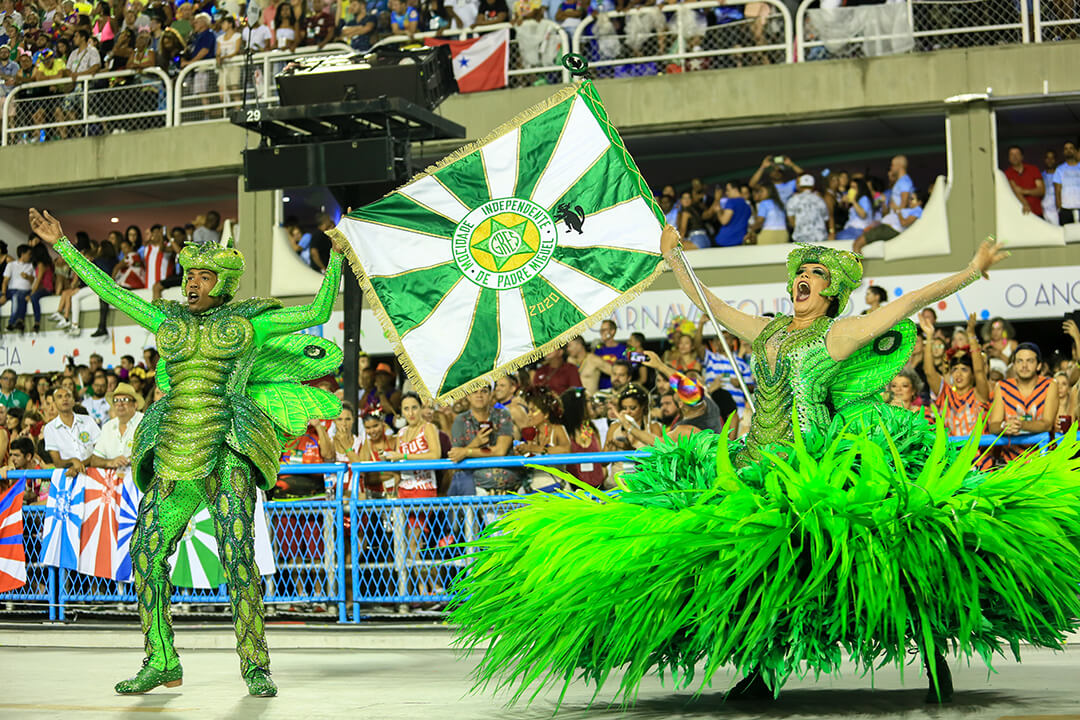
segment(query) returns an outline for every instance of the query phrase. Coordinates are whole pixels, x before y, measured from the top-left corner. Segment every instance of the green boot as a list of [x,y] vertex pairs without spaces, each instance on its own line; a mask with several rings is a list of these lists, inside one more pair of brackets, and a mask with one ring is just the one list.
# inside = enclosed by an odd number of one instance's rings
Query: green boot
[[166,687],[176,687],[182,685],[182,667],[178,665],[174,668],[166,670],[160,670],[150,665],[148,659],[144,661],[143,666],[135,676],[117,683],[114,691],[119,694],[142,694],[162,685]]
[[250,695],[258,697],[274,697],[277,693],[277,686],[271,678],[269,670],[255,666],[251,668],[243,674],[243,678],[247,684]]

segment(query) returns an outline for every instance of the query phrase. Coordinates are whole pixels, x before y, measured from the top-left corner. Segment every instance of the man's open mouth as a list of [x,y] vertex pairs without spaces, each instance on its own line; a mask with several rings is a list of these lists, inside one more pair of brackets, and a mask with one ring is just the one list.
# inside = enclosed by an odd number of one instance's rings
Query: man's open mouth
[[809,299],[811,291],[809,284],[805,281],[800,281],[796,287],[796,301],[804,301]]
[[199,294],[196,292],[188,292],[186,296],[189,303],[195,303],[199,301]]

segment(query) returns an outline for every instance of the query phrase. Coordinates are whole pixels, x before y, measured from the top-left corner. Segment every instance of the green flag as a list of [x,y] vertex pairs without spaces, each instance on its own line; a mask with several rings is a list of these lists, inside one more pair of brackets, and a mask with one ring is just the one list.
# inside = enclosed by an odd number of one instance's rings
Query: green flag
[[446,403],[559,347],[639,294],[663,269],[658,247],[663,215],[612,124],[591,82],[565,89],[496,130],[486,139],[462,148],[387,196],[342,218],[335,232],[348,243],[347,253],[369,302],[420,395]]

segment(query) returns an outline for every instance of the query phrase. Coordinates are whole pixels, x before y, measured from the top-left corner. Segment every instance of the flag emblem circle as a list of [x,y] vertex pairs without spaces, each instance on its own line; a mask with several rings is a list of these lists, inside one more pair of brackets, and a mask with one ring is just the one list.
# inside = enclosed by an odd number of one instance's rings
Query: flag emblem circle
[[554,221],[542,206],[527,200],[512,197],[492,200],[473,210],[456,225],[453,240],[453,256],[457,266],[465,276],[481,287],[499,290],[517,287],[529,281],[546,267],[556,249],[558,232]]

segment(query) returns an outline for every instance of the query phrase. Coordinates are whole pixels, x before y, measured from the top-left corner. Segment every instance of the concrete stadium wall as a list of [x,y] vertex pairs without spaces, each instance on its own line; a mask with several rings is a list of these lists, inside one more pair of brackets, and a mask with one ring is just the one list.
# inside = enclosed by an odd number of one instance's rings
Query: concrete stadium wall
[[[1076,72],[1079,42],[966,49],[888,57],[754,67],[596,82],[612,118],[624,135],[671,132],[744,125],[786,125],[806,120],[929,110],[946,113],[950,129],[952,172],[948,209],[951,252],[949,257],[890,261],[887,274],[908,274],[959,269],[968,261],[977,243],[995,230],[995,164],[992,103],[980,100],[946,104],[946,97],[991,92],[994,99],[1080,92],[1080,76]],[[59,188],[111,186],[166,176],[189,179],[241,172],[241,149],[259,140],[226,123],[211,123],[0,149],[0,206],[5,195],[43,194]],[[246,193],[239,182],[239,242],[250,263],[243,290],[252,294],[270,294],[270,242],[275,216],[274,193]],[[439,109],[447,117],[466,126],[470,138],[480,137],[554,91],[550,85],[451,97]],[[703,269],[702,280],[711,284],[751,283],[775,281],[776,265]],[[1064,263],[1075,247],[1017,249],[1009,265],[1017,268]],[[426,143],[424,156],[450,151],[460,143]],[[883,260],[867,260],[867,275],[886,275]],[[675,288],[674,280],[669,275],[658,280],[655,289]]]

